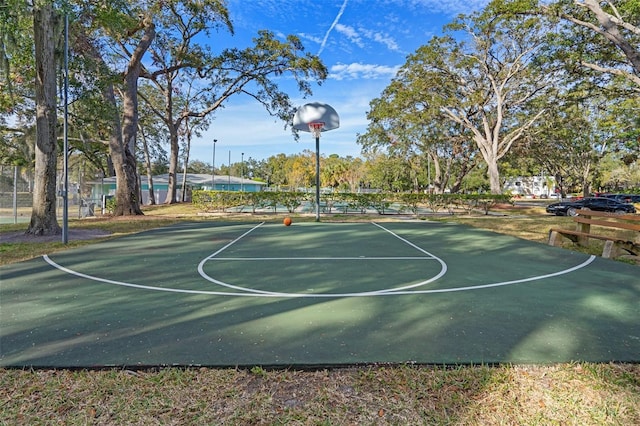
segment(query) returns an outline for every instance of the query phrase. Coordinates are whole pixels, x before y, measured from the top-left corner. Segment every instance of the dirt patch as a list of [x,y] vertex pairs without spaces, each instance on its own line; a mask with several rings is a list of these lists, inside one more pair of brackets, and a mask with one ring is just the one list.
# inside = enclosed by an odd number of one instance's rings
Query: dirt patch
[[[0,234],[0,243],[33,243],[54,242],[62,240],[62,235],[35,236],[30,234],[26,234],[25,231],[17,231],[13,232],[9,232]],[[98,229],[69,229],[67,235],[69,240],[89,240],[103,237],[111,235],[109,232]]]
[[492,209],[499,210],[519,210],[530,209],[531,207],[532,206],[519,205],[515,204],[503,203],[499,203],[492,206]]

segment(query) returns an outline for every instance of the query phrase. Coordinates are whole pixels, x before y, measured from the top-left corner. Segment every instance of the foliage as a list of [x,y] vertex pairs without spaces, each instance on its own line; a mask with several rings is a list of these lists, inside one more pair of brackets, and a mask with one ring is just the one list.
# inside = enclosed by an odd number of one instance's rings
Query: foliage
[[[458,192],[491,189],[486,178],[478,179],[479,173],[492,173],[478,146],[478,131],[488,140],[486,128],[499,137],[497,154],[500,176],[544,173],[555,177],[565,192],[637,187],[640,131],[637,96],[639,61],[638,1],[627,0],[618,2],[575,1],[493,0],[483,10],[454,19],[441,37],[434,37],[407,57],[407,62],[378,99],[372,101],[367,132],[358,138],[368,161],[332,156],[321,158],[321,187],[354,193],[360,188],[373,188],[387,192]],[[173,107],[175,124],[194,123],[221,105],[226,95],[243,93],[253,97],[271,114],[289,121],[292,112],[289,95],[280,91],[278,81],[284,74],[296,81],[301,95],[311,94],[312,83],[322,83],[328,72],[318,57],[306,52],[300,38],[259,30],[251,45],[245,48],[225,47],[215,52],[198,40],[217,30],[234,31],[224,0],[121,1],[104,3],[68,1],[64,7],[71,15],[71,58],[70,150],[82,156],[88,174],[113,175],[112,159],[107,158],[107,141],[116,125],[109,119],[123,104],[120,98],[112,106],[104,102],[103,91],[110,83],[121,93],[121,72],[141,38],[141,16],[152,18],[156,33],[152,61],[144,61],[141,76],[160,85],[143,84],[138,88],[146,107],[140,117],[138,135],[149,142],[149,169],[167,171],[167,127],[152,115],[155,107]],[[35,155],[33,36],[32,7],[29,2],[6,0],[0,7],[0,122],[3,132],[0,147],[0,164],[18,164],[32,169]],[[274,186],[310,187],[315,176],[312,152],[296,156],[277,155],[265,161],[247,160],[248,175]],[[337,200],[326,196],[325,206],[347,212],[375,208],[384,213],[391,198],[360,200]],[[279,204],[249,197],[242,204],[257,209]],[[60,70],[61,25],[55,27],[57,66]],[[447,202],[430,198],[425,201],[431,210],[447,208]],[[531,123],[521,138],[509,143],[510,132]],[[217,168],[222,173],[240,175],[240,164]],[[400,202],[407,211],[416,211],[417,196]],[[163,92],[176,95],[171,105],[162,105]],[[502,102],[509,99],[524,99],[532,93],[536,94],[521,104]],[[19,118],[13,129],[5,125],[8,116]],[[193,169],[208,174],[207,164],[195,164]],[[177,128],[180,136],[186,138],[186,125]],[[519,48],[523,61],[512,61]],[[543,93],[552,82],[556,93]],[[497,125],[501,112],[498,106],[504,111],[501,129]],[[509,89],[499,96],[494,87]],[[531,122],[544,109],[539,121]]]
[[[335,208],[342,213],[365,213],[369,210],[374,210],[381,215],[385,214],[392,204],[398,204],[400,212],[409,211],[418,216],[420,211],[426,207],[432,212],[436,212],[441,209],[450,209],[453,205],[468,212],[479,209],[487,215],[491,208],[498,204],[511,203],[511,196],[506,194],[439,194],[417,193],[366,193],[332,192],[321,194],[321,206],[324,212],[331,213]],[[314,205],[315,199],[305,192],[278,192],[272,191],[250,192],[195,190],[193,194],[192,203],[204,212],[220,211],[224,212],[233,207],[241,208],[246,205],[251,207],[254,214],[258,208],[270,207],[275,213],[278,206],[284,207],[291,214],[306,201]]]
[[462,177],[475,167],[475,159],[480,156],[486,163],[491,192],[501,193],[498,163],[541,115],[543,108],[535,100],[547,96],[554,81],[554,73],[542,73],[534,66],[536,54],[544,42],[544,32],[533,18],[489,6],[485,11],[460,17],[445,28],[445,36],[433,38],[411,55],[381,97],[371,102],[372,111],[367,115],[371,121],[366,134],[358,139],[366,147],[383,145],[407,158],[414,151],[430,156],[436,166],[436,183],[455,172],[459,177],[454,189],[458,189]]
[[107,199],[106,197],[105,208],[106,212],[112,215],[116,208],[116,203],[117,201],[115,197],[108,197]]
[[244,192],[222,191],[215,191],[195,190],[192,194],[192,203],[205,212],[224,211],[231,207],[243,205],[244,201]]
[[602,2],[593,0],[579,1],[557,0],[550,3],[542,3],[541,9],[550,20],[563,23],[555,40],[559,48],[555,53],[567,66],[568,70],[583,80],[587,79],[604,86],[618,79],[623,79],[635,86],[640,87],[640,28],[637,24],[640,16],[640,8],[636,0]]
[[259,208],[269,207],[275,211],[278,206],[285,207],[289,212],[293,212],[301,205],[303,201],[309,198],[307,193],[299,192],[272,192],[268,191],[254,192],[226,191],[194,190],[192,196],[192,203],[205,212],[226,211],[230,208],[237,207],[241,208],[246,205],[251,206],[254,213]]

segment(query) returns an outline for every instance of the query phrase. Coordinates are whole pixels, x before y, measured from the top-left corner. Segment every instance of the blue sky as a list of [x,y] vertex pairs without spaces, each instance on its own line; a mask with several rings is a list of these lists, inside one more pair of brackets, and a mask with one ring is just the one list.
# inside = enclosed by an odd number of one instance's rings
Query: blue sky
[[[459,13],[469,13],[486,5],[486,0],[280,0],[229,0],[228,5],[235,32],[234,37],[218,36],[212,43],[229,43],[229,47],[248,47],[259,29],[267,29],[279,36],[294,34],[300,37],[307,51],[319,55],[329,70],[329,77],[321,86],[313,85],[313,95],[304,100],[297,92],[290,79],[283,77],[279,83],[299,105],[316,101],[330,104],[340,115],[341,125],[339,129],[323,133],[320,142],[321,155],[360,156],[360,147],[356,142],[357,135],[365,132],[367,125],[366,115],[371,100],[379,96],[405,61],[406,56],[425,44]],[[284,130],[284,124],[272,117],[258,104],[250,98],[238,96],[217,112],[209,129],[199,138],[192,140],[191,159],[211,164],[213,155],[213,140],[217,138],[216,149],[216,167],[227,164],[231,152],[231,163],[239,162],[242,156],[261,160],[280,153],[288,155],[299,153],[306,149],[315,151],[315,138],[304,132],[297,143],[288,129]]]

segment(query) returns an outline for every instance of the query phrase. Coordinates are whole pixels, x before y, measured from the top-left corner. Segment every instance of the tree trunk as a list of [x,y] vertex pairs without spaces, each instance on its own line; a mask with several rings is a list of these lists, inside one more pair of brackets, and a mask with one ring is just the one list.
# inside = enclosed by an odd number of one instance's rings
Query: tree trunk
[[60,235],[63,231],[57,221],[56,212],[56,186],[57,152],[56,129],[57,120],[56,109],[56,82],[54,48],[54,13],[51,3],[45,2],[34,7],[34,35],[36,78],[35,85],[36,107],[36,123],[35,180],[31,221],[26,233],[34,235]]
[[502,194],[498,162],[500,158],[498,151],[500,147],[500,143],[492,137],[492,133],[486,125],[485,130],[486,136],[483,136],[479,130],[475,132],[474,140],[479,148],[481,155],[487,166],[487,177],[489,180],[491,194]]
[[441,194],[443,193],[447,182],[443,182],[442,169],[441,170],[440,158],[432,153],[428,153],[427,162],[429,182],[429,193],[432,194],[434,193]]
[[150,18],[145,18],[143,23],[144,33],[132,55],[124,75],[123,111],[122,140],[121,152],[113,159],[116,172],[117,187],[116,192],[116,207],[114,212],[115,216],[138,215],[143,214],[140,207],[141,195],[135,157],[135,149],[138,125],[138,101],[137,94],[138,80],[140,76],[142,59],[155,37],[155,26]]
[[172,127],[170,130],[170,145],[171,147],[169,167],[168,188],[166,198],[164,204],[173,204],[177,202],[176,194],[177,192],[177,180],[178,166],[179,144],[177,131]]
[[497,160],[493,161],[487,161],[487,173],[489,180],[490,186],[490,190],[492,194],[502,194],[501,186],[500,177]]
[[583,196],[585,197],[589,197],[591,192],[590,167],[591,164],[590,161],[587,161],[582,173],[582,178]]
[[148,144],[145,135],[143,131],[139,128],[142,138],[143,154],[144,152],[146,175],[147,173],[149,204],[152,205],[156,205],[156,201],[154,191],[151,160]]
[[168,185],[166,197],[164,203],[167,204],[173,204],[177,202],[177,183],[178,173],[179,151],[179,131],[181,120],[174,120],[173,103],[173,78],[176,76],[167,76],[167,85],[164,90],[165,94],[165,115],[164,120],[167,125],[169,130],[170,148],[168,180]]
[[181,188],[181,202],[186,202],[187,198],[187,174],[189,161],[190,151],[190,134],[191,136],[188,120],[186,123],[186,132],[185,130],[186,138],[185,151],[184,155],[183,176]]
[[131,199],[130,192],[131,185],[127,176],[129,168],[127,165],[128,161],[126,152],[128,151],[122,139],[122,129],[118,115],[115,95],[113,86],[108,84],[103,91],[103,97],[108,104],[112,107],[113,115],[111,118],[111,133],[109,139],[109,152],[116,178],[116,197],[115,195],[116,206],[114,210],[114,215],[117,216],[143,214],[139,207],[139,197],[135,196],[134,199],[138,205],[138,212],[129,205],[132,203],[122,202],[123,199]]

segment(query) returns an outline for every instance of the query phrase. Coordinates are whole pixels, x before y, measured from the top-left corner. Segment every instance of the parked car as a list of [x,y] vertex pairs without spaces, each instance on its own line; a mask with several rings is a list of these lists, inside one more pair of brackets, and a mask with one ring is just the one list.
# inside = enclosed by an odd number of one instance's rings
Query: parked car
[[610,212],[619,214],[628,213],[635,213],[636,209],[632,204],[622,203],[611,198],[599,197],[589,197],[574,201],[564,201],[550,204],[546,208],[547,213],[558,215],[575,216],[578,209],[588,209],[596,211]]

